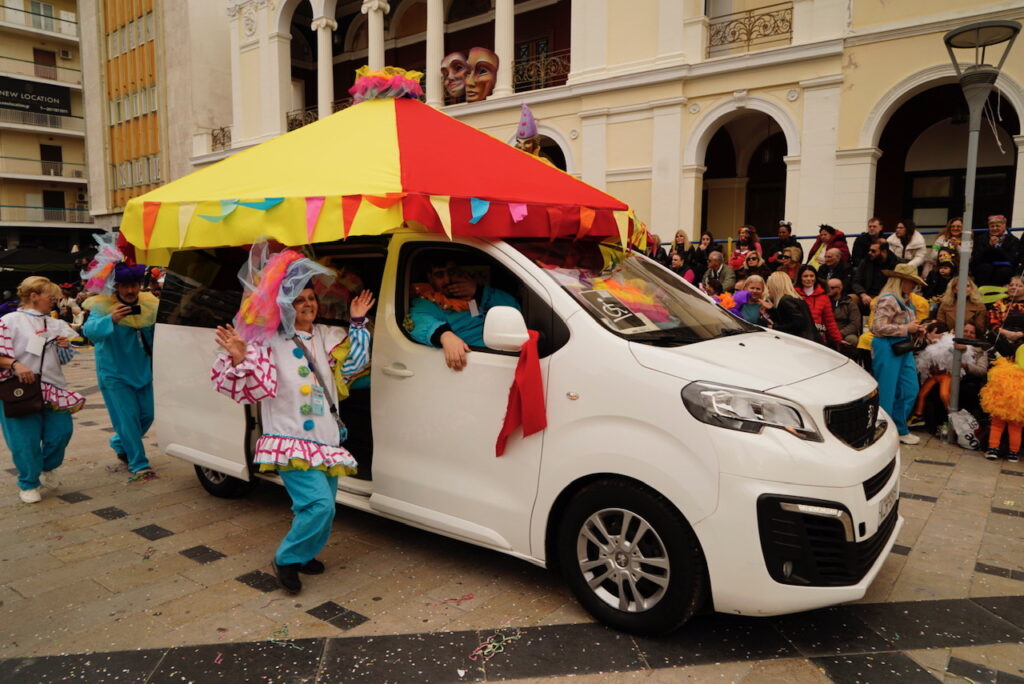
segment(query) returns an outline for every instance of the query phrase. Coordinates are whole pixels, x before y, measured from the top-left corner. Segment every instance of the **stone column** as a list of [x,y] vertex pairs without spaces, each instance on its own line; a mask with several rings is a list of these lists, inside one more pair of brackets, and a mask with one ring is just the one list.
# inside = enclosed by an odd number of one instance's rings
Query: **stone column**
[[1016,176],[1013,197],[1013,207],[1010,225],[1012,227],[1017,227],[1024,226],[1024,134],[1012,137],[1017,148],[1016,171]]
[[582,121],[581,132],[581,180],[601,190],[606,189],[607,159],[607,109],[599,109],[580,112],[580,117]]
[[598,77],[605,71],[608,36],[608,0],[572,0],[571,9],[571,66],[567,84],[572,84]]
[[683,51],[687,62],[694,63],[704,61],[708,42],[708,28],[709,20],[705,13],[705,4],[703,0],[684,0],[684,17],[682,22],[683,32]]
[[436,108],[443,106],[444,100],[443,84],[440,69],[440,64],[444,56],[444,11],[443,0],[427,0],[426,73],[426,103]]
[[390,7],[387,0],[362,0],[361,12],[367,15],[368,21],[368,63],[371,70],[380,70],[384,68],[384,24],[383,20],[384,14],[390,12]]
[[515,65],[514,26],[515,22],[514,7],[514,0],[496,0],[495,7],[495,53],[499,56],[500,63],[493,93],[494,97],[502,97],[512,95],[514,91],[513,86],[513,77]]
[[829,75],[799,82],[802,92],[803,110],[800,152],[800,195],[798,215],[788,217],[802,234],[809,227],[825,223],[832,225],[836,220],[833,202],[834,194],[838,188],[835,183],[836,158],[842,75]]
[[700,165],[688,165],[681,168],[680,203],[681,207],[680,227],[686,230],[691,240],[699,240],[701,228],[701,218],[703,187],[703,175],[706,170],[706,166]]
[[332,49],[332,32],[337,29],[337,23],[332,17],[322,16],[313,20],[310,27],[317,35],[317,84],[318,118],[323,119],[331,114],[334,97],[334,83]]
[[679,200],[681,180],[682,134],[683,107],[686,101],[684,97],[653,103],[653,134],[651,192],[651,211],[650,222],[653,232],[663,237],[673,234],[676,230],[687,227],[681,222],[680,212],[681,204]]
[[794,235],[801,234],[816,233],[811,227],[807,227],[796,225],[798,220],[801,156],[784,156],[783,160],[786,165],[786,177],[785,194],[784,215],[778,219],[792,222]]
[[882,153],[878,147],[838,150],[835,155],[835,192],[833,201],[835,216],[833,225],[843,231],[849,236],[863,232],[867,221],[874,213],[874,203],[877,163]]

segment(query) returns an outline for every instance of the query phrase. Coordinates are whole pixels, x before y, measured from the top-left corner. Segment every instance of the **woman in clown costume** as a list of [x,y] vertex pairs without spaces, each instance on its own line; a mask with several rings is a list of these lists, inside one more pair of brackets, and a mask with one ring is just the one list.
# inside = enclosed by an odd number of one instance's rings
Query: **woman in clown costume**
[[326,544],[333,521],[338,477],[355,473],[357,464],[350,451],[341,446],[346,432],[336,413],[337,390],[332,374],[336,349],[348,339],[348,351],[339,374],[347,379],[363,370],[369,364],[370,334],[365,325],[365,316],[375,302],[371,292],[364,290],[349,305],[350,330],[313,323],[318,313],[318,302],[313,289],[313,278],[333,279],[333,272],[289,249],[269,257],[266,243],[254,245],[249,262],[239,276],[246,288],[246,296],[232,326],[217,327],[216,343],[224,349],[211,369],[214,389],[242,404],[262,403],[263,435],[258,439],[254,461],[262,472],[277,471],[291,497],[294,516],[291,528],[278,547],[272,564],[283,588],[294,594],[302,589],[299,573],[321,574],[325,565],[315,558]]

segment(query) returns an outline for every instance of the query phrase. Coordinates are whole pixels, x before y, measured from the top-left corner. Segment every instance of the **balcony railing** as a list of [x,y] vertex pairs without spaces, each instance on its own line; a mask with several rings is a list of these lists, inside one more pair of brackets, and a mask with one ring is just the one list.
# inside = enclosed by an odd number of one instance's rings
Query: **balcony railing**
[[[314,106],[303,109],[294,110],[286,113],[286,121],[287,131],[291,131],[317,121],[319,117],[318,112],[318,106]],[[352,98],[348,97],[332,102],[332,113],[339,111],[346,108],[352,104]]]
[[37,175],[83,179],[87,176],[85,163],[60,161],[53,161],[6,156],[0,156],[0,172],[33,175]]
[[513,66],[513,84],[515,92],[522,92],[563,85],[566,83],[570,70],[570,49],[544,53],[529,58],[517,59]]
[[87,208],[61,208],[34,206],[0,205],[0,221],[11,222],[57,222],[81,224],[88,224],[94,222]]
[[211,151],[218,151],[230,149],[231,147],[232,134],[231,127],[223,127],[211,130]]
[[792,29],[793,9],[792,2],[785,2],[730,14],[713,17],[709,19],[707,57],[713,57],[790,44],[792,39]]
[[85,129],[83,117],[48,114],[43,114],[13,109],[0,108],[0,123],[11,123],[47,127],[83,133]]
[[2,4],[0,8],[0,21],[24,26],[45,31],[58,33],[73,37],[78,37],[78,25],[75,14],[71,12],[61,12],[66,16],[59,17],[12,7]]
[[82,84],[81,70],[76,68],[55,66],[7,56],[0,56],[0,72],[32,76],[49,79],[65,83],[78,85]]

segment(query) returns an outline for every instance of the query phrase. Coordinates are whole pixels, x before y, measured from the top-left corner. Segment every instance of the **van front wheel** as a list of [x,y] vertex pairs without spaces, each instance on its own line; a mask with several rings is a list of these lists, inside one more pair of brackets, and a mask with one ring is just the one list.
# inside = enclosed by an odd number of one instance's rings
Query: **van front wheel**
[[208,468],[196,465],[195,469],[197,477],[205,490],[212,495],[223,498],[239,498],[249,493],[255,485],[255,480],[247,482]]
[[575,495],[567,507],[558,528],[558,549],[559,563],[567,582],[582,605],[600,621],[627,632],[652,635],[669,633],[681,626],[701,605],[707,590],[705,563],[699,542],[686,520],[666,499],[638,483],[622,480],[605,480],[588,485]]

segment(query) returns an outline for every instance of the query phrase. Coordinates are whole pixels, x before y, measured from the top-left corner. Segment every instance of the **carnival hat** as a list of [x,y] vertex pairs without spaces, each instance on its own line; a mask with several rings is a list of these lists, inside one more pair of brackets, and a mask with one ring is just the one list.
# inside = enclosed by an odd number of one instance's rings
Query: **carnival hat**
[[534,117],[528,106],[525,103],[521,105],[521,115],[516,134],[516,138],[520,140],[525,140],[538,135],[538,128]]
[[893,270],[883,270],[881,273],[887,277],[894,277],[906,280],[910,280],[923,286],[928,284],[918,275],[917,268],[910,264],[897,264]]

